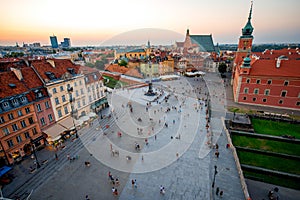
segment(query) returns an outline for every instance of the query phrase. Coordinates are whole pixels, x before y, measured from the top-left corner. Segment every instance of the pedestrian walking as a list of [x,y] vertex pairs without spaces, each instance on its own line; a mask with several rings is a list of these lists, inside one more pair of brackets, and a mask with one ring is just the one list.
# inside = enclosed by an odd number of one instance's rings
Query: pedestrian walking
[[58,160],[58,156],[56,152],[55,155],[55,159]]
[[135,178],[134,183],[134,187],[137,188],[137,182]]
[[219,193],[219,187],[217,187],[216,190],[216,194],[218,197]]
[[70,156],[71,155],[67,154],[67,160],[70,160]]
[[88,195],[86,195],[85,198],[85,200],[90,200]]
[[222,199],[223,194],[223,190],[221,190],[220,192],[220,196]]
[[116,186],[119,186],[120,185],[119,180],[117,177],[115,181]]
[[136,182],[132,179],[131,183],[132,181],[132,187],[134,187],[135,183]]
[[141,158],[142,160],[143,162],[144,160],[143,154]]

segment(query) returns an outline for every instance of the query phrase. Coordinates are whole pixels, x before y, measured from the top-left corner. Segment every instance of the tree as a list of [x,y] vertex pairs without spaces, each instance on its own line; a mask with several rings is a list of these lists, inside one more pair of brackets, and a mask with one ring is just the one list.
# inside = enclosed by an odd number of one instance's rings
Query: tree
[[128,63],[124,60],[121,60],[119,63],[120,66],[125,66],[126,67]]
[[224,63],[220,63],[218,69],[218,71],[222,74],[226,72],[227,70],[227,65]]

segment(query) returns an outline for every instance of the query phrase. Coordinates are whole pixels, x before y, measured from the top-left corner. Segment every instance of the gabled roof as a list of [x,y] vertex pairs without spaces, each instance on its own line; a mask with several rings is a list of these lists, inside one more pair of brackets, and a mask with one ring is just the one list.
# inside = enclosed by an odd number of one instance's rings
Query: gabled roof
[[212,35],[190,35],[190,39],[191,37],[192,44],[196,44],[200,47],[200,51],[214,52],[215,50],[213,42]]

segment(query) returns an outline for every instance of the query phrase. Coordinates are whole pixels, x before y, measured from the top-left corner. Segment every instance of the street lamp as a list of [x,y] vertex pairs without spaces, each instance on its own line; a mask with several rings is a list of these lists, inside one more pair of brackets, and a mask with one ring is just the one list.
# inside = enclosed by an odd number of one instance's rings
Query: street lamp
[[30,141],[32,146],[32,150],[36,161],[36,165],[38,169],[39,168],[41,167],[38,161],[38,159],[36,153],[35,145],[32,138],[30,136]]
[[217,172],[218,174],[217,170],[217,166],[215,164],[214,169],[214,175],[213,179],[212,188],[214,188],[215,183],[215,179]]
[[74,119],[74,114],[73,105],[75,101],[75,98],[72,97],[73,87],[70,87],[67,89],[69,94],[69,99],[71,106],[71,113],[74,129],[75,127],[75,135],[77,139],[79,137],[77,131]]

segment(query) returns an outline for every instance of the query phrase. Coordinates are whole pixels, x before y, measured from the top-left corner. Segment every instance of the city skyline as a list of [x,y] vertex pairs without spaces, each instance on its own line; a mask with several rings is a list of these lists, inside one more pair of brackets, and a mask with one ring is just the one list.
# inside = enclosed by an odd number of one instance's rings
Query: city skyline
[[[241,28],[246,24],[250,7],[250,0],[206,1],[189,0],[184,2],[178,0],[160,2],[156,0],[150,2],[133,0],[127,1],[101,1],[87,0],[84,5],[78,1],[43,1],[31,0],[25,1],[9,0],[1,0],[0,25],[0,45],[15,45],[16,41],[20,44],[27,43],[39,42],[43,45],[50,45],[49,35],[56,35],[59,42],[66,37],[71,39],[72,46],[78,46],[91,45],[96,46],[104,44],[108,45],[117,44],[121,37],[130,44],[137,45],[144,44],[149,40],[154,44],[173,44],[177,41],[182,41],[188,27],[192,34],[212,34],[215,43],[237,43],[238,38],[241,34]],[[256,0],[253,5],[252,24],[254,28],[254,43],[300,43],[300,29],[299,16],[297,12],[300,2],[296,0],[277,1],[269,0]],[[140,39],[136,41],[137,31]]]

